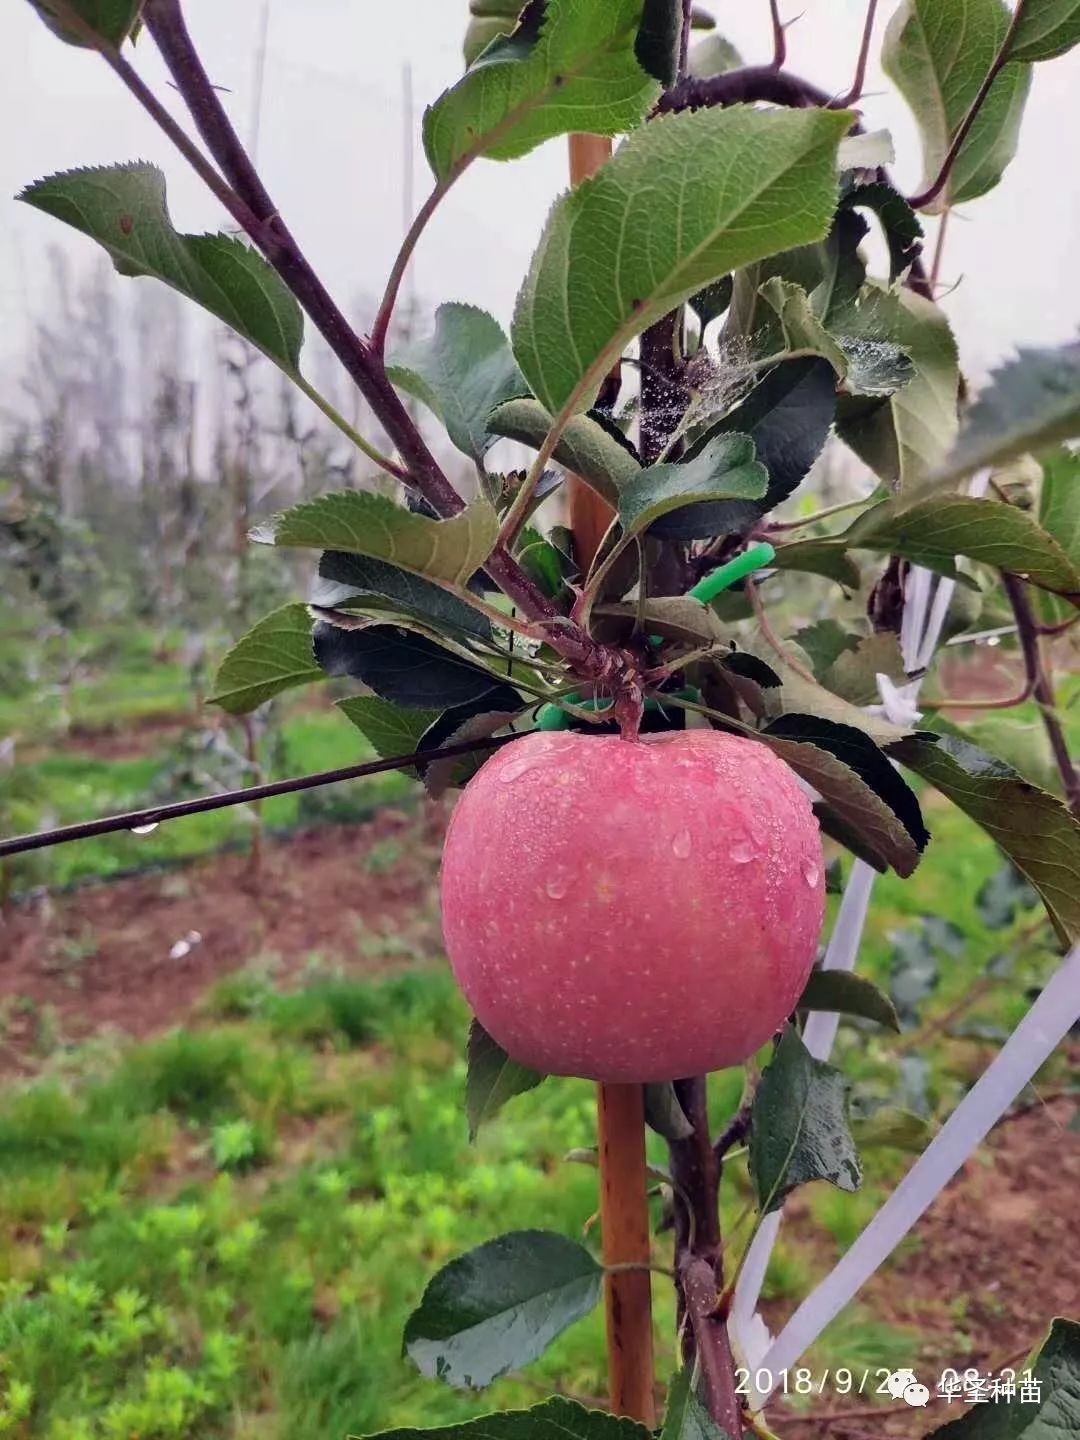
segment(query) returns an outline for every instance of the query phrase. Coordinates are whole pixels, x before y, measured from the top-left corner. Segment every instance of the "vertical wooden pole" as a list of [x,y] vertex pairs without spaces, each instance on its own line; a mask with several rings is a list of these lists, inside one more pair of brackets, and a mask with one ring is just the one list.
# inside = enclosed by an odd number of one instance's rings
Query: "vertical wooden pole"
[[[598,1118],[600,1201],[604,1264],[648,1266],[650,1259],[650,1228],[646,1192],[644,1099],[642,1086],[633,1084],[601,1084],[598,1088]],[[609,1273],[606,1279],[606,1312],[611,1410],[651,1427],[655,1426],[653,1338],[651,1307],[651,1275],[647,1269],[632,1269]]]
[[[598,1125],[601,1227],[604,1262],[609,1266],[648,1267],[651,1257],[645,1148],[644,1093],[641,1085],[602,1083],[598,1088]],[[651,1277],[647,1268],[627,1268],[606,1276],[606,1312],[610,1399],[613,1412],[655,1427],[653,1336],[651,1309]],[[585,568],[591,563],[614,512],[598,494],[576,476],[569,476],[569,517],[579,563]],[[594,172],[612,153],[609,139],[590,135],[570,136],[570,176],[574,185]]]

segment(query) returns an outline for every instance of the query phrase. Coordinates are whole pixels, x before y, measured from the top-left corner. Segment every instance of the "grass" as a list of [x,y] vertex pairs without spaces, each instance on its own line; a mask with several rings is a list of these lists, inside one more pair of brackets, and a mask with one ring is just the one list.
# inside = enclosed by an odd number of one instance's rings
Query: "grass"
[[[78,1440],[130,1435],[320,1440],[395,1426],[453,1423],[495,1406],[526,1405],[557,1387],[588,1396],[603,1393],[602,1317],[597,1313],[565,1334],[529,1372],[475,1396],[422,1380],[400,1356],[400,1330],[434,1268],[507,1228],[544,1227],[580,1237],[596,1209],[595,1172],[562,1160],[568,1150],[594,1143],[593,1088],[583,1082],[551,1081],[518,1099],[469,1146],[462,1107],[464,1008],[445,970],[422,968],[371,984],[315,970],[300,989],[282,993],[256,968],[225,978],[208,996],[200,1025],[110,1053],[93,1048],[65,1062],[66,1083],[47,1077],[9,1091],[0,1109],[0,1434]],[[770,1267],[765,1294],[792,1304],[848,1245],[908,1163],[901,1153],[868,1151],[864,1192],[852,1198],[817,1185],[806,1192],[820,1241],[782,1239]],[[858,1369],[912,1363],[921,1337],[855,1307],[830,1327],[807,1364]],[[883,1093],[897,1082],[889,1041],[843,1026],[840,1055],[856,1092]],[[661,1376],[674,1365],[670,1287],[655,1284]],[[888,926],[909,916],[892,901],[870,927],[870,964],[887,970]],[[750,1188],[743,1160],[730,1166],[723,1200],[727,1226],[744,1210]],[[737,1106],[742,1076],[733,1071],[713,1078],[712,1107],[717,1122]],[[943,989],[969,982],[989,946],[974,935]],[[948,1102],[967,1078],[950,1070],[947,1057],[934,1063],[934,1093]],[[960,926],[969,904],[954,886],[951,912]],[[651,1136],[652,1158],[663,1160],[663,1143]],[[996,862],[991,850],[976,868],[990,872]]]

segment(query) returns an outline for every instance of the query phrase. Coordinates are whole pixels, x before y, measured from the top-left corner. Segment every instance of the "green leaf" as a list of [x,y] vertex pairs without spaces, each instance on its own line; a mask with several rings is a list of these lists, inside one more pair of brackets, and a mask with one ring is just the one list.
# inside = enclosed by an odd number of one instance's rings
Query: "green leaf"
[[798,1010],[827,1012],[869,1019],[899,1033],[900,1023],[895,1008],[889,998],[870,981],[853,973],[837,970],[813,970],[797,1004]]
[[815,676],[824,683],[824,677],[844,652],[854,652],[859,646],[861,636],[845,630],[836,620],[824,618],[794,633],[793,640],[810,660]]
[[526,6],[514,33],[487,46],[457,83],[424,112],[423,137],[426,155],[437,180],[447,182],[479,155],[506,160],[522,155],[553,136],[574,132],[614,135],[636,126],[656,97],[660,86],[643,71],[634,53],[643,0],[613,0],[599,7],[589,0],[535,0]]
[[707,78],[741,68],[744,62],[740,53],[734,44],[718,33],[712,33],[693,43],[690,47],[688,55],[688,73],[695,78]]
[[1045,532],[1030,513],[994,499],[952,495],[936,495],[910,503],[888,499],[860,516],[842,536],[850,548],[867,548],[902,557],[939,573],[956,577],[955,559],[959,555],[1029,579],[1033,584],[1062,595],[1080,597],[1080,571],[1053,537]]
[[811,673],[802,674],[764,642],[756,640],[746,647],[761,653],[778,678],[776,684],[765,692],[766,713],[774,718],[792,713],[809,716],[861,732],[880,745],[889,743],[912,731],[899,727],[880,715],[870,713],[860,705],[851,703],[841,695],[817,682]]
[[[842,397],[838,407],[837,431],[841,439],[883,480],[895,488],[911,488],[937,469],[951,448],[957,434],[958,358],[955,341],[944,313],[935,305],[905,288],[894,295],[879,291],[882,301],[896,306],[889,337],[905,351],[914,367],[914,377],[890,398]],[[845,317],[844,332],[857,336],[864,327],[873,335],[880,335],[881,311],[864,296],[857,311]]]
[[[756,459],[754,443],[747,435],[721,434],[712,439],[698,454],[682,463],[657,464],[644,470],[623,486],[619,496],[618,515],[626,536],[642,534],[668,513],[696,503],[738,499],[753,500],[764,496],[768,485],[768,472]],[[705,529],[695,533],[710,535],[712,530]]]
[[[456,594],[412,572],[371,557],[338,551],[326,551],[319,559],[319,577],[312,591],[311,604],[324,608],[365,611],[365,600],[389,601],[393,609],[411,614],[438,628],[454,630],[483,639],[491,639],[492,629],[489,619]],[[384,606],[373,606],[376,612]]]
[[503,680],[470,661],[447,643],[441,644],[428,636],[391,624],[364,624],[362,628],[349,628],[322,620],[315,625],[313,642],[316,659],[327,675],[356,678],[384,699],[412,708],[442,710],[470,704],[501,691]]
[[[611,505],[616,506],[621,488],[627,481],[640,474],[642,467],[630,450],[591,416],[579,415],[568,421],[554,452],[554,460],[583,479]],[[493,432],[539,450],[552,425],[553,417],[535,399],[516,399],[503,404],[489,418]]]
[[465,1106],[469,1124],[470,1139],[475,1140],[481,1125],[492,1117],[514,1096],[535,1088],[547,1077],[513,1061],[474,1017],[471,1023],[468,1037]]
[[[1062,449],[1044,458],[1039,493],[1038,517],[1041,527],[1057,541],[1074,566],[1080,567],[1080,453]],[[1071,614],[1070,608],[1050,595],[1039,596],[1039,617],[1045,624],[1063,623]]]
[[836,200],[835,156],[838,142],[852,121],[849,113],[823,110],[783,111],[738,107],[665,115],[631,135],[602,169],[555,204],[518,298],[512,328],[513,352],[535,395],[550,412],[587,409],[604,375],[627,343],[656,319],[735,268],[781,250],[818,239],[827,232]]
[[852,1120],[851,1131],[859,1152],[874,1148],[888,1148],[920,1154],[933,1137],[934,1129],[928,1120],[912,1111],[898,1107],[885,1107],[865,1118]]
[[[907,100],[921,131],[924,163],[920,192],[929,188],[939,174],[948,150],[1002,47],[1012,15],[1002,0],[904,0],[888,25],[882,49],[882,67]],[[1015,152],[1021,116],[1031,79],[1028,66],[1009,62],[995,80],[957,157],[946,184],[929,209],[936,212],[978,197],[995,186]]]
[[487,450],[497,437],[487,426],[492,410],[513,396],[520,396],[528,389],[514,360],[507,340],[496,320],[480,308],[460,303],[447,303],[437,308],[433,334],[404,348],[390,359],[386,370],[391,382],[422,400],[441,419],[454,446],[481,465]]
[[551,599],[559,599],[564,593],[568,577],[576,571],[571,558],[533,527],[524,527],[515,550],[515,559]]
[[850,703],[861,706],[880,703],[880,692],[877,677],[882,673],[899,685],[907,681],[897,634],[890,632],[880,632],[869,636],[858,638],[856,644],[839,655],[820,678],[826,688]]
[[[727,631],[714,610],[690,595],[658,597],[646,600],[641,608],[640,619],[650,634],[699,646],[726,639]],[[637,628],[639,606],[636,601],[610,603],[595,607],[591,613],[594,632],[598,638],[613,639],[619,642],[626,642]]]
[[1013,36],[1010,55],[1015,60],[1030,62],[1044,61],[1063,54],[1080,42],[1080,3],[1076,0],[1027,0]]
[[161,171],[145,162],[103,168],[79,170],[53,175],[26,188],[17,198],[69,224],[105,247],[121,275],[154,277],[206,308],[291,375],[298,374],[304,322],[298,303],[269,264],[240,240],[222,235],[182,235],[174,229],[167,209],[165,180]]
[[501,1411],[458,1424],[428,1429],[407,1428],[388,1431],[367,1438],[367,1440],[653,1440],[652,1432],[632,1420],[614,1416],[605,1411],[588,1409],[576,1402],[560,1398],[553,1398],[528,1409]]
[[858,567],[848,554],[845,542],[839,538],[821,537],[799,541],[778,547],[773,564],[776,568],[818,574],[835,581],[846,589],[857,590],[861,584],[861,576]]
[[902,349],[892,341],[873,336],[831,334],[811,308],[810,300],[803,287],[773,275],[760,289],[762,297],[776,313],[788,348],[792,351],[810,351],[827,360],[848,391],[855,395],[888,396],[907,384],[914,375],[913,363]]
[[968,1412],[933,1431],[928,1440],[1062,1440],[1080,1432],[1080,1323],[1056,1317],[1031,1367],[1038,1388],[1035,1398],[1022,1401],[1019,1395],[1011,1400],[972,1406]]
[[841,193],[841,206],[845,209],[868,209],[875,213],[883,231],[890,255],[889,282],[893,283],[908,269],[920,252],[923,229],[916,213],[903,195],[887,182],[873,181],[866,184],[853,184]]
[[68,15],[73,15],[87,26],[95,35],[117,51],[137,28],[144,0],[62,0],[58,3],[52,3],[48,0],[29,0],[33,7],[51,30],[68,43],[84,47],[93,44],[77,28],[70,25]]
[[763,1073],[753,1101],[748,1165],[762,1214],[778,1209],[787,1195],[799,1185],[823,1178],[842,1190],[853,1193],[862,1182],[861,1168],[847,1122],[844,1078],[838,1070],[812,1058],[793,1026],[786,1027],[772,1060]]
[[639,28],[635,43],[635,54],[642,69],[666,88],[673,85],[678,75],[682,32],[682,0],[644,0]]
[[551,1231],[534,1230],[509,1233],[478,1247],[442,1268],[427,1285],[420,1307],[410,1316],[404,1331],[403,1350],[426,1376],[440,1379],[457,1388],[482,1388],[510,1370],[517,1370],[537,1359],[558,1335],[593,1309],[599,1299],[603,1272],[591,1255],[579,1244]]
[[686,1139],[694,1134],[694,1127],[681,1107],[672,1082],[652,1082],[644,1086],[644,1112],[647,1125],[666,1140],[675,1141]]
[[761,517],[789,496],[807,475],[823,449],[834,418],[836,403],[834,371],[827,361],[815,357],[786,361],[770,369],[738,405],[691,444],[685,459],[691,460],[717,435],[740,431],[754,441],[758,459],[768,471],[769,485],[761,502],[723,501],[676,513],[661,522],[656,533],[668,539],[749,531]]
[[1043,475],[1040,491],[1039,522],[1043,530],[1052,536],[1074,565],[1080,566],[1080,455],[1074,452],[1062,450],[1046,458],[1043,464]]
[[[419,750],[422,737],[429,727],[440,715],[437,709],[408,708],[373,695],[344,698],[336,702],[338,708],[366,737],[380,758],[388,759],[401,755],[411,754]],[[409,773],[415,775],[415,770],[410,768]]]
[[1080,436],[1080,344],[1074,342],[1057,348],[1019,350],[1017,357],[998,369],[967,414],[960,437],[935,477],[947,481],[956,480],[986,466],[999,466],[1028,452],[1038,453],[1061,442]]
[[499,528],[498,516],[488,500],[480,495],[452,519],[435,520],[408,510],[378,493],[351,490],[331,493],[300,504],[276,516],[268,525],[252,532],[252,539],[282,547],[306,547],[346,552],[385,561],[443,585],[460,588],[482,567],[497,543]]
[[285,690],[325,679],[324,674],[315,660],[312,637],[312,618],[305,604],[296,603],[283,605],[259,622],[228,651],[217,671],[214,693],[207,702],[219,705],[230,714],[246,714]]
[[693,1368],[685,1366],[675,1377],[668,1389],[667,1405],[659,1440],[731,1440],[726,1431],[715,1422],[695,1392]]
[[916,798],[890,764],[885,755],[862,730],[813,716],[791,713],[773,720],[760,736],[819,793],[828,806],[884,864],[890,865],[903,877],[912,874],[929,839]]
[[1080,822],[1058,798],[1022,779],[1011,766],[960,739],[923,732],[889,746],[889,754],[930,783],[979,824],[1004,851],[1039,894],[1060,936],[1071,944],[1080,939]]

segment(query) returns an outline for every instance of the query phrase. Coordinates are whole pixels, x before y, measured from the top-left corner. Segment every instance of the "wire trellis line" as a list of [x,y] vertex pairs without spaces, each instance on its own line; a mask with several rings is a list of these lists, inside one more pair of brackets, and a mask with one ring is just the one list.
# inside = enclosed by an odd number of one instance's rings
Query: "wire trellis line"
[[343,768],[231,790],[155,807],[138,810],[0,840],[0,858],[121,831],[147,832],[162,823],[188,816],[405,768],[497,749],[517,736],[506,735],[472,740]]

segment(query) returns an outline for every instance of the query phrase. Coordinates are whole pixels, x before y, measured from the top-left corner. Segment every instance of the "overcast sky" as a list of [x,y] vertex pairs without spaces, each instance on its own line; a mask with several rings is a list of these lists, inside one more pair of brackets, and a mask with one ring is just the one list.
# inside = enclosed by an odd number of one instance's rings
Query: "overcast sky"
[[[402,230],[404,158],[404,67],[411,64],[416,114],[460,73],[465,0],[271,0],[259,157],[270,191],[332,289],[344,300],[379,293]],[[173,219],[181,229],[215,228],[222,218],[214,202],[97,57],[63,46],[52,37],[23,0],[3,0],[0,15],[0,375],[11,378],[30,316],[48,305],[44,247],[61,243],[80,264],[90,262],[94,245],[11,198],[22,184],[55,170],[136,158],[152,159],[166,169]],[[945,303],[957,329],[966,365],[977,375],[1015,344],[1062,342],[1076,332],[1080,318],[1080,271],[1075,262],[1079,215],[1080,51],[1037,67],[1023,126],[1020,154],[996,192],[968,207],[951,224],[943,276],[961,282]],[[458,184],[430,226],[415,260],[416,283],[422,303],[454,298],[481,304],[505,321],[552,197],[565,183],[565,141],[553,141],[512,166],[481,161]],[[258,38],[265,0],[187,0],[187,18],[215,82],[228,88],[227,102],[246,134],[249,125]],[[835,92],[849,85],[865,0],[782,0],[788,13],[805,12],[790,33],[790,65]],[[900,152],[895,174],[905,188],[918,182],[920,166],[913,122],[899,98],[872,92],[864,103],[868,128],[889,127]],[[753,62],[769,57],[766,0],[714,0],[718,24]],[[161,95],[176,101],[146,40],[135,51],[139,68]],[[425,194],[429,174],[418,141],[415,146],[415,201]],[[888,91],[875,64],[867,90]],[[881,28],[894,7],[885,0]]]

